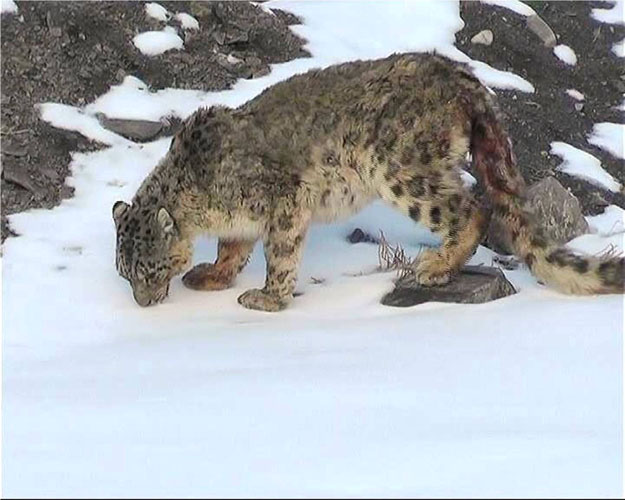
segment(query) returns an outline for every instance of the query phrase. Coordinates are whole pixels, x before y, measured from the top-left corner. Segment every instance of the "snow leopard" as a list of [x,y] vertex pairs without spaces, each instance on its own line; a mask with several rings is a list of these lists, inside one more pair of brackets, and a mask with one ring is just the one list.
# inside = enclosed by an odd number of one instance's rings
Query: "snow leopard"
[[[222,290],[230,287],[249,259],[256,242],[262,241],[266,263],[265,286],[245,291],[237,301],[246,308],[278,312],[291,304],[308,227],[315,221],[327,222],[352,215],[378,198],[440,236],[441,245],[426,250],[411,264],[415,281],[426,287],[444,285],[454,278],[482,241],[490,220],[495,218],[508,234],[514,252],[540,281],[568,294],[624,293],[624,258],[615,256],[585,256],[549,241],[524,203],[526,188],[494,96],[465,65],[433,53],[406,53],[375,60],[349,62],[297,75],[276,84],[236,109],[214,106],[194,112],[175,135],[167,153],[140,186],[130,204],[118,200],[112,209],[117,234],[116,265],[119,274],[130,282],[135,300],[141,307],[159,303],[167,296],[171,279],[190,267],[194,238],[201,234],[218,237],[218,253],[214,263],[201,263],[184,273],[183,285],[194,290]],[[461,168],[469,158],[484,194],[479,200],[462,180]]]

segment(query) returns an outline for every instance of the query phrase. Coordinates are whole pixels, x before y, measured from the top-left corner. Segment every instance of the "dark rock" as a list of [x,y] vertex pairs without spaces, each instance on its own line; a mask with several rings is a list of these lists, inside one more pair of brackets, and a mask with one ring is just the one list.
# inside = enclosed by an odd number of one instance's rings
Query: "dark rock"
[[38,191],[36,187],[25,170],[11,167],[10,168],[8,165],[3,168],[2,172],[2,176],[5,181],[12,183],[25,189],[29,191],[34,195],[38,197],[39,196]]
[[114,132],[126,138],[140,142],[147,141],[156,137],[163,128],[163,124],[160,122],[141,120],[111,119],[101,114],[97,118],[103,126],[109,130]]
[[353,244],[364,242],[364,243],[368,243],[379,244],[380,240],[371,235],[363,231],[359,228],[355,228],[347,237],[348,241]]
[[[528,187],[526,205],[536,216],[536,220],[548,240],[558,244],[563,244],[589,231],[588,224],[582,213],[580,204],[576,197],[562,186],[554,177],[548,177]],[[490,225],[487,240],[488,246],[499,253],[513,254],[507,228],[500,226],[501,222],[494,218]]]
[[407,307],[428,302],[470,303],[474,304],[487,302],[515,294],[516,290],[499,269],[485,266],[465,266],[460,274],[455,277],[451,282],[443,286],[431,287],[424,287],[417,284],[411,275],[397,281],[395,289],[383,297],[381,303],[385,305],[399,307]]

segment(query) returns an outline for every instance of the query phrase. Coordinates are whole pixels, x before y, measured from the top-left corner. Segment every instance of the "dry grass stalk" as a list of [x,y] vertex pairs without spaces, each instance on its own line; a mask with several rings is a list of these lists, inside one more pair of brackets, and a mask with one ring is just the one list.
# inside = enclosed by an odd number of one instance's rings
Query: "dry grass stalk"
[[380,232],[380,240],[378,248],[378,252],[379,270],[384,271],[395,270],[400,280],[413,274],[413,262],[406,254],[403,248],[398,244],[394,246],[389,243],[381,230]]

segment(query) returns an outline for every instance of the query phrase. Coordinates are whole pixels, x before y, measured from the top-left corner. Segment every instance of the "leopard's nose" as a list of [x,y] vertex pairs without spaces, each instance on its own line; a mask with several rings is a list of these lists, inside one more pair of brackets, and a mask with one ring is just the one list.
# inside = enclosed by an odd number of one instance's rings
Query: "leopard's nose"
[[142,307],[146,307],[153,304],[153,302],[147,294],[144,294],[133,290],[133,296],[137,304]]

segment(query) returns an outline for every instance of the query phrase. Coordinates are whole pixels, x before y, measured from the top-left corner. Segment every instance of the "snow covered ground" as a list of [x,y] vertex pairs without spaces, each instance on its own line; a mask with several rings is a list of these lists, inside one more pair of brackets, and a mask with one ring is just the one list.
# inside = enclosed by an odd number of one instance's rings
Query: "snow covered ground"
[[[523,268],[505,273],[521,293],[484,305],[429,304],[407,309],[384,308],[378,300],[393,287],[393,273],[376,273],[377,248],[369,244],[348,245],[344,237],[355,227],[384,235],[414,256],[422,246],[436,243],[431,234],[386,207],[375,204],[348,221],[311,229],[298,284],[300,295],[286,312],[271,314],[244,310],[235,300],[243,290],[263,283],[264,267],[260,246],[233,289],[214,293],[191,292],[175,279],[167,303],[146,310],[134,305],[128,285],[115,272],[111,206],[116,199],[130,199],[140,182],[168,149],[170,138],[138,145],[102,129],[93,115],[100,110],[112,117],[158,119],[172,113],[184,117],[203,104],[239,105],[271,84],[308,69],[354,59],[381,57],[395,51],[436,50],[461,60],[469,59],[453,46],[454,34],[462,25],[456,2],[360,2],[291,2],[278,0],[264,6],[283,8],[303,17],[304,24],[292,28],[308,40],[313,57],[276,65],[268,76],[239,82],[232,90],[214,93],[171,89],[153,93],[134,77],[81,110],[57,104],[42,105],[42,118],[59,127],[72,128],[111,146],[98,152],[74,154],[71,169],[75,196],[53,210],[35,210],[10,217],[12,227],[23,236],[7,239],[3,251],[3,491],[4,497],[108,496],[477,496],[620,497],[622,474],[622,296],[571,298],[544,288]],[[614,207],[590,223],[595,233],[573,240],[571,246],[596,253],[612,245],[623,249],[623,211]],[[532,92],[531,82],[476,62],[471,63],[487,85]],[[215,241],[200,240],[194,258],[198,262],[215,258]],[[471,262],[491,264],[493,253],[481,247]]]
[[588,153],[563,142],[557,141],[551,142],[551,154],[559,156],[564,160],[557,168],[562,171],[570,175],[585,179],[587,181],[600,186],[611,191],[618,192],[622,187],[619,182],[602,167],[599,159]]
[[566,64],[574,66],[577,61],[577,56],[573,50],[569,46],[562,44],[555,46],[553,50],[555,55]]

